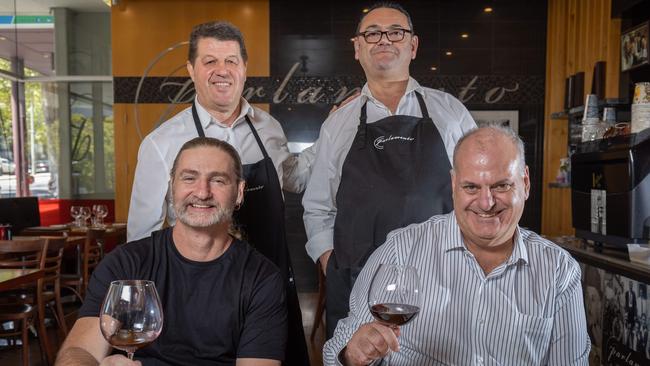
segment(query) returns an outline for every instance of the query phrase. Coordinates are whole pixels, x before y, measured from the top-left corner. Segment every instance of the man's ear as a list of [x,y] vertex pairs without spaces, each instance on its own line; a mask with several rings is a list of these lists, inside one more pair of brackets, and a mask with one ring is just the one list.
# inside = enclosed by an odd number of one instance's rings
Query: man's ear
[[526,164],[523,178],[524,180],[525,198],[528,199],[529,195],[530,187],[529,168]]
[[359,42],[358,37],[355,37],[353,40],[354,55],[355,59],[355,60],[359,60]]
[[411,58],[414,59],[416,58],[418,48],[419,44],[419,40],[418,36],[414,35],[413,36],[411,40],[412,50]]
[[189,60],[187,61],[186,62],[186,67],[189,75],[193,82],[194,80],[194,69],[192,64]]

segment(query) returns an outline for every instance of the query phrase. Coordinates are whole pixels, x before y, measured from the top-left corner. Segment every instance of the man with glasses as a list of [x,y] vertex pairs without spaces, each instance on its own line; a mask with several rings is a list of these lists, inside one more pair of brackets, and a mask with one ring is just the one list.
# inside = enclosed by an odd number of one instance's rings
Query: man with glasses
[[362,266],[375,249],[383,242],[390,231],[452,210],[449,172],[455,143],[464,133],[476,126],[468,111],[457,99],[443,92],[420,86],[409,74],[410,61],[416,57],[418,43],[409,14],[399,4],[381,3],[373,6],[361,18],[354,41],[355,58],[360,62],[367,79],[360,96],[332,113],[324,123],[320,135],[316,158],[303,201],[305,210],[304,219],[308,237],[307,251],[314,261],[319,261],[327,280],[327,333],[330,338],[338,320],[347,316],[350,290]]

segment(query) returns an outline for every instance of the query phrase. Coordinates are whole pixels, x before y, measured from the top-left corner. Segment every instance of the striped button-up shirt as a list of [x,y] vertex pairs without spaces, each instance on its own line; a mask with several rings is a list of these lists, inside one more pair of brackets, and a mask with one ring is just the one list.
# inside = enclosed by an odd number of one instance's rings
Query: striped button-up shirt
[[590,343],[586,329],[579,265],[565,250],[529,231],[519,228],[515,231],[513,252],[506,261],[486,275],[464,244],[454,212],[446,215],[435,216],[423,223],[411,225],[391,233],[384,244],[369,259],[355,283],[351,296],[349,316],[338,323],[334,337],[327,342],[324,348],[324,365],[337,365],[339,354],[359,327],[373,320],[368,308],[368,292],[373,275],[381,263],[411,265],[417,269],[420,277],[423,300],[419,316],[401,328],[400,352],[392,354],[390,365],[587,365]]

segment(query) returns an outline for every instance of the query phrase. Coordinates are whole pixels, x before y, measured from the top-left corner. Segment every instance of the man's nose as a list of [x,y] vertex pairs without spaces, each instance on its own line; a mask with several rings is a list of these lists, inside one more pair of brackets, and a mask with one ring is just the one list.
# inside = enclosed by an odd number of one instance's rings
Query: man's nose
[[483,211],[488,211],[492,209],[495,204],[495,202],[493,194],[490,188],[488,187],[483,187],[480,192],[480,195],[478,200],[479,206]]
[[198,182],[195,191],[195,196],[201,199],[205,199],[210,198],[211,195],[210,182],[207,180],[203,181]]
[[388,38],[388,33],[386,32],[382,32],[379,39],[378,44],[392,44],[392,40],[391,42]]

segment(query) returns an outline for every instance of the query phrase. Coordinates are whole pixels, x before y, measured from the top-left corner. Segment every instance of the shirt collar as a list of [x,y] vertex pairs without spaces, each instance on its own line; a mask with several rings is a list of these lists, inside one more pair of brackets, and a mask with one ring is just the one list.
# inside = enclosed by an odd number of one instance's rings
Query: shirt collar
[[[202,126],[205,130],[213,122],[217,125],[225,128],[229,127],[220,122],[222,121],[217,121],[199,102],[197,97],[195,96],[194,102],[195,102],[197,109],[197,113]],[[254,117],[254,109],[250,105],[247,100],[242,97],[240,99],[241,109],[239,115],[232,125],[232,127],[244,120],[244,116],[248,115],[252,120]]]
[[[404,95],[406,96],[413,92],[418,92],[422,95],[424,95],[424,88],[413,78],[409,76],[407,87]],[[365,98],[364,103],[367,99],[381,103],[375,99],[372,95],[367,82],[366,82],[361,91],[361,96]]]
[[[444,236],[446,239],[442,241],[441,245],[444,253],[447,253],[455,249],[460,249],[467,250],[454,211],[449,214],[448,224]],[[514,234],[514,244],[513,251],[510,257],[506,262],[507,265],[514,264],[521,260],[525,263],[529,263],[528,253],[521,234],[519,226],[516,226]]]

